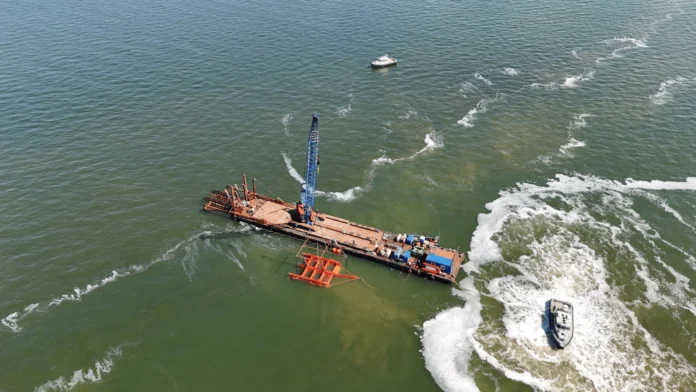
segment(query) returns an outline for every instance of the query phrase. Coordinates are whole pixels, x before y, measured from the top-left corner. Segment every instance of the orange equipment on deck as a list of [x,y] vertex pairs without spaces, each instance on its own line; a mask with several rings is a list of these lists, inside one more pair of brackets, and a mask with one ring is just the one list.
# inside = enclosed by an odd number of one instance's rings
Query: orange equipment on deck
[[295,280],[303,281],[313,285],[326,288],[330,287],[332,278],[343,278],[351,280],[357,280],[358,276],[340,273],[341,269],[341,262],[331,259],[307,253],[303,253],[304,262],[298,265],[305,270],[300,274],[292,273],[288,273],[289,277]]

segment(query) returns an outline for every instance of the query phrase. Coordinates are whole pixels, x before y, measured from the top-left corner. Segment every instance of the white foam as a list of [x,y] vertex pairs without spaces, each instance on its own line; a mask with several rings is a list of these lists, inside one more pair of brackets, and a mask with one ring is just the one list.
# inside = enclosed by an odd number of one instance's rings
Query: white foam
[[288,171],[291,176],[297,181],[301,184],[304,184],[304,179],[297,171],[292,165],[292,159],[287,156],[284,152],[281,152],[282,155]]
[[558,149],[561,154],[568,155],[572,149],[583,147],[586,145],[584,141],[580,141],[573,138],[569,138],[571,139],[565,144]]
[[[224,249],[217,243],[210,241],[210,239],[206,239],[203,243],[206,248],[209,248],[233,262],[244,272],[244,267],[238,257],[233,253],[231,249]],[[242,257],[246,258],[246,253],[244,252],[242,243],[235,241],[225,241],[225,244],[233,248]],[[184,270],[191,279],[197,267],[195,264],[192,266],[184,265]],[[196,257],[191,260],[195,262]],[[183,258],[186,260],[186,257]]]
[[473,127],[476,120],[478,114],[482,114],[488,111],[490,104],[495,102],[500,101],[504,98],[503,94],[498,93],[494,98],[489,98],[481,99],[474,108],[473,108],[461,119],[457,123],[465,127],[469,128]]
[[464,97],[466,98],[467,97],[466,93],[468,93],[479,90],[478,89],[478,88],[470,82],[466,81],[467,82],[462,82],[459,89],[459,93]]
[[461,119],[457,122],[459,124],[469,128],[473,127],[474,123],[476,119],[476,114],[479,113],[478,106],[478,104],[476,108],[470,109],[468,113]]
[[601,57],[596,60],[598,64],[605,60],[612,58],[618,58],[623,57],[619,54],[621,52],[637,48],[646,48],[647,46],[645,39],[639,39],[627,37],[623,37],[619,38],[615,37],[615,38],[608,40],[601,41],[605,44],[624,43],[628,43],[629,45],[621,47],[612,51],[608,57]]
[[[349,202],[355,199],[360,193],[366,190],[360,186],[356,186],[342,192],[332,192],[317,190],[314,191],[317,196],[326,196],[329,200],[333,201],[342,202]],[[297,171],[292,165],[292,160],[284,153],[282,153],[287,169],[291,176],[300,183],[304,185],[304,180]]]
[[480,297],[473,285],[473,279],[469,277],[463,280],[461,284],[464,290],[458,293],[466,302],[463,307],[455,307],[439,313],[436,317],[425,322],[421,339],[423,346],[422,352],[426,366],[439,386],[446,391],[479,391],[468,370],[469,360],[474,349],[473,335],[482,320],[480,315],[481,309]]
[[430,193],[433,189],[434,188],[438,187],[438,185],[433,179],[426,175],[426,176],[423,177],[424,179],[428,184],[428,190]]
[[410,160],[427,151],[444,146],[441,136],[434,132],[426,134],[424,141],[426,145],[425,147],[408,157],[402,158],[397,158],[393,159],[389,158],[384,155],[378,158],[372,160],[373,165],[378,165],[393,164],[399,161]]
[[576,50],[575,49],[571,51],[572,56],[578,59],[580,59],[580,58]]
[[[189,280],[193,280],[194,277],[198,268],[197,261],[199,254],[198,243],[194,242],[184,245],[184,257],[182,257],[181,262],[184,272],[189,279]],[[210,243],[210,239],[206,239],[204,242]]]
[[391,121],[387,121],[383,123],[382,124],[382,128],[386,133],[387,135],[392,133],[392,126]]
[[347,116],[351,112],[352,108],[352,104],[348,104],[347,106],[342,107],[338,107],[335,111],[335,112],[339,117],[343,118]]
[[[395,163],[395,160],[389,158],[384,155],[380,157],[373,159],[372,162],[374,165],[378,165],[391,164]],[[397,161],[402,159],[396,159]]]
[[401,119],[408,120],[406,119],[414,118],[418,116],[418,112],[416,110],[410,109],[403,115],[398,117]]
[[574,117],[573,121],[569,127],[570,130],[575,130],[586,127],[587,123],[585,119],[589,117],[592,117],[592,115],[588,113],[583,113],[581,114],[576,114],[572,117]]
[[116,347],[109,349],[101,360],[96,361],[92,367],[86,369],[79,369],[73,372],[72,376],[66,378],[62,376],[55,380],[47,382],[44,384],[35,388],[34,392],[63,391],[69,391],[81,384],[96,383],[103,381],[104,376],[113,370],[115,360],[122,356],[121,347],[125,345],[121,345]]
[[558,154],[554,154],[552,153],[550,154],[545,154],[537,156],[537,159],[543,163],[547,165],[550,165],[554,163],[553,158]]
[[532,83],[530,86],[531,88],[536,89],[554,90],[558,88],[558,84],[555,82],[544,83]]
[[585,142],[578,140],[573,137],[573,131],[586,127],[588,125],[585,119],[593,116],[588,113],[584,113],[580,114],[574,114],[573,119],[568,126],[568,139],[567,143],[559,147],[558,153],[550,153],[539,156],[536,158],[545,164],[550,165],[554,163],[554,158],[574,158],[573,150],[579,148],[586,146]]
[[339,202],[345,202],[343,203],[349,202],[355,199],[360,193],[364,191],[362,187],[358,186],[354,187],[342,192],[329,192],[317,190],[315,195],[322,196],[327,196],[328,200]]
[[601,43],[610,44],[613,42],[627,43],[631,43],[634,46],[640,48],[646,48],[647,46],[646,42],[644,40],[640,39],[632,38],[628,37],[624,37],[618,38],[616,37],[610,40],[605,40]]
[[293,118],[294,114],[292,113],[287,113],[289,114],[285,114],[281,119],[281,123],[283,124],[284,128],[284,133],[287,135],[289,135],[288,126],[289,123],[292,118]]
[[[244,267],[242,263],[237,256],[236,256],[231,252],[229,251],[224,254],[232,261],[242,270],[244,270]],[[243,254],[243,258],[247,256]]]
[[[696,232],[696,228],[685,220],[679,212],[675,210],[668,204],[666,200],[656,195],[645,192],[644,196],[654,204],[661,207],[668,213],[674,217],[681,223]],[[672,247],[679,251],[687,256],[692,257],[689,255],[680,248],[676,247],[672,244],[663,240],[667,245]]]
[[553,82],[545,83],[532,83],[530,86],[531,88],[536,89],[555,90],[560,87],[565,88],[575,88],[579,86],[579,83],[593,79],[595,70],[591,70],[587,72],[579,75],[567,76],[562,83]]
[[[82,288],[74,288],[72,294],[64,294],[61,296],[50,301],[48,305],[49,307],[53,306],[57,306],[66,301],[80,301],[84,295],[88,294],[104,286],[109,283],[111,283],[122,277],[131,275],[134,273],[141,272],[139,268],[138,270],[133,269],[130,271],[126,271],[120,272],[116,270],[112,271],[111,275],[104,278],[100,281],[94,284],[89,284]],[[144,268],[144,265],[139,267]]]
[[672,96],[672,91],[676,86],[681,85],[689,84],[692,80],[682,77],[678,77],[675,79],[669,79],[666,81],[661,83],[659,88],[657,92],[650,96],[651,101],[656,105],[662,105],[669,101]]
[[519,74],[519,70],[515,68],[507,67],[503,69],[502,73],[509,76],[516,76]]
[[32,313],[39,307],[40,303],[33,303],[24,308],[22,311],[14,312],[7,316],[1,320],[2,324],[9,328],[14,332],[18,332],[21,331],[21,327],[19,327],[18,322],[25,318],[28,315]]
[[475,73],[474,76],[477,79],[482,81],[489,86],[493,84],[490,80],[487,79],[479,73]]
[[424,141],[426,146],[421,149],[407,159],[412,159],[421,154],[427,151],[437,148],[443,147],[444,145],[442,141],[442,137],[438,134],[432,132],[425,135]]
[[689,177],[684,181],[663,181],[659,180],[643,181],[636,181],[629,177],[626,181],[625,188],[640,189],[663,190],[696,190],[696,177]]
[[594,71],[590,71],[588,72],[580,75],[572,76],[567,77],[562,85],[562,87],[569,88],[574,88],[578,86],[578,83],[592,79],[594,75]]

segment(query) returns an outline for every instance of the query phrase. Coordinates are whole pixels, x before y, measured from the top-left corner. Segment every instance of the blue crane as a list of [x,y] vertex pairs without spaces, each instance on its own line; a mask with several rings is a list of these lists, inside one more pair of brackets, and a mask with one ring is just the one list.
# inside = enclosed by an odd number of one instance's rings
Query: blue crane
[[316,180],[318,172],[319,158],[318,147],[319,149],[319,137],[318,114],[314,113],[312,121],[308,141],[307,162],[305,172],[305,181],[301,188],[300,199],[303,206],[303,211],[300,211],[300,217],[302,221],[311,225],[313,222],[313,215],[316,186]]

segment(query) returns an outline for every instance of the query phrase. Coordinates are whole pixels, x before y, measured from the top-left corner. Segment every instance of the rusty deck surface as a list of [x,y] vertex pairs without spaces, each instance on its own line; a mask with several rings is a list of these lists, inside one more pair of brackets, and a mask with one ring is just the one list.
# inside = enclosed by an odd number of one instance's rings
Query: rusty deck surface
[[[342,245],[347,245],[361,250],[365,252],[372,252],[384,236],[385,232],[381,230],[349,221],[345,219],[322,213],[317,213],[317,220],[313,223],[314,235],[329,241],[334,240]],[[251,207],[247,211],[251,218],[263,220],[269,225],[278,226],[285,226],[293,220],[294,208],[285,203],[273,200],[258,198],[250,201]],[[438,248],[430,251],[434,254],[453,260],[452,271],[458,271],[464,260],[456,250]],[[294,230],[289,226],[287,230]]]

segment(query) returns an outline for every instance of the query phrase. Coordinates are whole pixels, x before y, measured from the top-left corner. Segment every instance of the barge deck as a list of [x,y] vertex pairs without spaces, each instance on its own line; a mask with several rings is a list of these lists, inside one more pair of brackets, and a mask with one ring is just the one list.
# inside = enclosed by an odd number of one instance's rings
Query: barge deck
[[301,203],[294,205],[277,198],[273,198],[257,193],[255,178],[253,182],[253,189],[249,191],[245,175],[243,185],[229,185],[222,191],[212,190],[205,198],[204,211],[215,211],[225,213],[232,219],[271,231],[288,235],[303,240],[325,246],[336,246],[345,253],[386,265],[393,268],[429,278],[445,283],[454,283],[458,272],[465,259],[464,254],[457,249],[444,248],[439,245],[439,237],[429,237],[411,234],[396,234],[316,211],[311,211],[311,224],[303,223],[304,210]]

